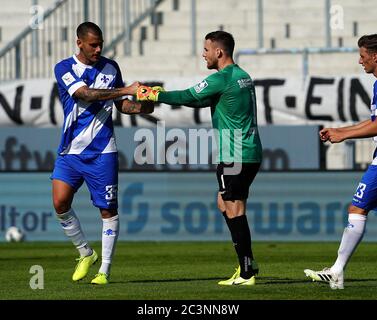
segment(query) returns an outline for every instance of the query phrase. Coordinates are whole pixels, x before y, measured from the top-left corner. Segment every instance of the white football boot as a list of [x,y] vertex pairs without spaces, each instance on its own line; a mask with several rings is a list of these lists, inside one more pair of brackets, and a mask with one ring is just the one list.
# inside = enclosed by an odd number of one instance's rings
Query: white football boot
[[317,281],[328,282],[330,286],[331,289],[344,289],[344,275],[343,271],[339,273],[336,273],[332,272],[330,268],[325,268],[321,271],[316,271],[308,269],[305,269],[304,272],[306,276],[311,278],[313,282],[314,281]]

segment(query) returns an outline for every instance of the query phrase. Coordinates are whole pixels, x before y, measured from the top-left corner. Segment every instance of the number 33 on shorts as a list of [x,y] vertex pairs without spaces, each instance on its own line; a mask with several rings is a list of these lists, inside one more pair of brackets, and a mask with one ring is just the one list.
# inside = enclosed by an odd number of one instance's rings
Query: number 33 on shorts
[[116,185],[108,185],[104,188],[106,188],[106,192],[105,199],[108,201],[112,201],[116,199],[117,197],[117,190],[118,186]]

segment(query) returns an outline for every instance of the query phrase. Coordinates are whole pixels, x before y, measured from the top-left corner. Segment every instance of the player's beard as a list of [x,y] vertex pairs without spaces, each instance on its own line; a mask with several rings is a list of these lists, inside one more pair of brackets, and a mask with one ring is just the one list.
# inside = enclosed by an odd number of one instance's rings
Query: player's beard
[[207,61],[207,68],[210,70],[214,69],[218,69],[218,65],[217,61],[215,62],[213,62]]

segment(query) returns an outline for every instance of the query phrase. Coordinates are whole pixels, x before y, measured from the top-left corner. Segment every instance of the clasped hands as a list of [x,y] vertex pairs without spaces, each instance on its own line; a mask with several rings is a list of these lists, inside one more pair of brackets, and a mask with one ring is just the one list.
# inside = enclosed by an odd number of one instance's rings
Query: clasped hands
[[135,95],[137,101],[150,101],[154,102],[158,101],[158,97],[159,93],[165,91],[163,87],[159,86],[154,86],[152,87],[140,84],[139,82],[135,82],[129,87],[132,87],[133,95]]

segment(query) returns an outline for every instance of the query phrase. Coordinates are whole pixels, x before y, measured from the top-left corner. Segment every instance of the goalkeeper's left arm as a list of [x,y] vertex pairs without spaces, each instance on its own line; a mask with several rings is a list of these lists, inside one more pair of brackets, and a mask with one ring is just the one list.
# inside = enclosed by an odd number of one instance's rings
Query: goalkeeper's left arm
[[207,98],[202,100],[197,100],[192,94],[189,89],[185,90],[182,90],[165,92],[161,92],[158,96],[158,102],[165,103],[171,105],[182,105],[194,108],[198,108],[209,107],[211,104],[211,99]]

